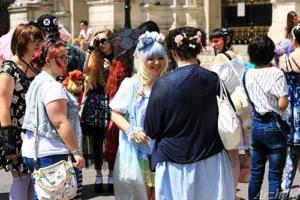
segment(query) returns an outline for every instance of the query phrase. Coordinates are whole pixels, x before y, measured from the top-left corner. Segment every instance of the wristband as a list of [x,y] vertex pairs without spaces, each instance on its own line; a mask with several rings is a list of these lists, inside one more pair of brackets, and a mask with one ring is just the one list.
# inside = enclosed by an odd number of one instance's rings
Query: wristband
[[87,49],[87,51],[90,53],[96,48],[94,47],[90,45],[89,45]]

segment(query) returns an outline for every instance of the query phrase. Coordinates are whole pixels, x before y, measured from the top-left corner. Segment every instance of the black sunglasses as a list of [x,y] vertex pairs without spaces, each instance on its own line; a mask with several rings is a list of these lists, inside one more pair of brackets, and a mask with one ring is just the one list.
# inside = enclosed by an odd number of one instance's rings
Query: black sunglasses
[[102,45],[107,43],[111,40],[109,39],[103,38],[99,40],[100,45]]

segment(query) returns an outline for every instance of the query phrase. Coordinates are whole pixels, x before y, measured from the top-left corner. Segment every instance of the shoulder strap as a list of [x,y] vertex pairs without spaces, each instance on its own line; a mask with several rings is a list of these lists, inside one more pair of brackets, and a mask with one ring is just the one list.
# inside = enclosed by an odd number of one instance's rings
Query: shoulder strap
[[233,71],[236,77],[240,80],[240,78],[237,71],[236,70],[229,59],[228,58],[225,53],[221,53],[220,55],[222,56],[231,68]]
[[[295,64],[299,71],[300,71],[300,68],[298,64],[297,64],[295,60],[291,55],[290,57],[292,60],[294,64]],[[291,67],[292,69],[292,66]]]
[[246,85],[246,77],[247,71],[246,71],[243,76],[242,79],[243,86],[245,91],[245,93],[248,99],[250,104],[255,112],[257,113],[255,107],[254,103],[251,101],[248,91]]
[[[288,59],[289,59],[287,54],[285,54],[285,65],[287,72],[289,72],[288,65]],[[292,67],[290,65],[291,70],[292,72]]]
[[293,69],[290,61],[289,56],[287,56],[287,60],[292,72],[293,72]]
[[227,53],[226,52],[222,53],[230,60],[232,60],[231,56]]

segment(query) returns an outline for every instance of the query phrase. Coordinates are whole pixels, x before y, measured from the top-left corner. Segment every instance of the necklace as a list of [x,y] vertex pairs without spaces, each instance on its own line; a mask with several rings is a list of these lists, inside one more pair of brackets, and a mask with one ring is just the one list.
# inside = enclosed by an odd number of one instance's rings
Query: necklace
[[27,67],[25,71],[25,74],[27,74],[28,68],[31,69],[32,72],[36,74],[40,73],[39,72],[39,70],[35,69],[32,65],[27,63],[25,60],[20,57],[18,57]]

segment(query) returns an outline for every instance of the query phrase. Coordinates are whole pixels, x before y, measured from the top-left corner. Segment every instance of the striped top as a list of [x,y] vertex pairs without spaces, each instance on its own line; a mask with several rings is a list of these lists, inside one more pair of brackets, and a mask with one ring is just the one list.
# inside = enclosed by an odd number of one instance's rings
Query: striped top
[[273,111],[277,113],[282,114],[278,107],[278,101],[279,97],[287,96],[288,92],[287,87],[287,83],[283,72],[275,67],[267,67],[263,68],[257,68],[249,69],[245,76],[246,87],[248,91],[251,101],[254,103],[255,109],[259,114],[264,115],[265,113]]

